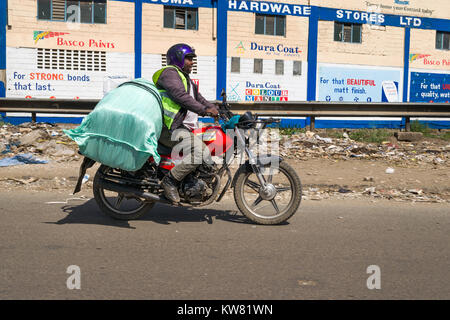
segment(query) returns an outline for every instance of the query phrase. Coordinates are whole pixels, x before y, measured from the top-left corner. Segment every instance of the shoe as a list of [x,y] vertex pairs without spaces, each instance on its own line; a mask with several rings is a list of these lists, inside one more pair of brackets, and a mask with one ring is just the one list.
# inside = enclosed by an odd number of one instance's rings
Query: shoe
[[162,187],[164,188],[165,196],[168,199],[174,203],[176,203],[180,202],[180,197],[178,191],[178,181],[174,178],[172,176],[169,171],[169,174],[164,177],[161,182]]

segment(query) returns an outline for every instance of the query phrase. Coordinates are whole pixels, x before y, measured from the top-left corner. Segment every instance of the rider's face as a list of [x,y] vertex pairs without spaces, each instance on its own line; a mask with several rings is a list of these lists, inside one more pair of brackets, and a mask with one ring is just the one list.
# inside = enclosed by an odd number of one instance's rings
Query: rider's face
[[193,57],[186,57],[184,61],[183,71],[184,70],[187,74],[191,73],[193,67],[194,61],[193,62]]

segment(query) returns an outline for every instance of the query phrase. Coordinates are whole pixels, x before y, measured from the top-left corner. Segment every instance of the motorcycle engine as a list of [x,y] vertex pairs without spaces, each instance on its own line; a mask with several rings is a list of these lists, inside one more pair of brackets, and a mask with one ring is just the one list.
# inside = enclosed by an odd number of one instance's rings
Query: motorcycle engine
[[187,202],[194,202],[203,201],[207,193],[208,188],[206,183],[201,179],[194,177],[191,173],[182,181],[180,188],[180,195],[182,195]]

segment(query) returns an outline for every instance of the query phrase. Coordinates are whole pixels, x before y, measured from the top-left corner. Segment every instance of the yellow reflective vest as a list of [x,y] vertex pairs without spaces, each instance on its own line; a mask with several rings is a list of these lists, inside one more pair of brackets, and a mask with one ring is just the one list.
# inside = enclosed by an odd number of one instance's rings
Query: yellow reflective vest
[[[171,99],[168,95],[166,89],[159,89],[160,94],[161,94],[164,113],[163,117],[164,123],[168,129],[170,129],[175,118],[181,108],[181,106]],[[175,68],[177,71],[184,85],[186,92],[188,92],[187,80],[185,76],[177,67],[169,65],[159,70],[153,75],[152,79],[155,85],[156,85],[159,78],[163,71],[168,68]]]

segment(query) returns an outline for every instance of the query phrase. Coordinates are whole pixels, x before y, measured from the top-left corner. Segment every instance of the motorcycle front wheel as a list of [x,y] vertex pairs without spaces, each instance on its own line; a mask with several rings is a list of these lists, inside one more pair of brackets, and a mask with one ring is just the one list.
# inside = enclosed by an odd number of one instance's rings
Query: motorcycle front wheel
[[147,202],[140,198],[104,189],[100,181],[100,176],[111,174],[118,174],[117,170],[102,164],[97,171],[93,183],[93,191],[95,199],[102,212],[115,219],[122,220],[134,220],[139,218],[153,207],[155,203]]
[[234,196],[236,204],[241,212],[249,219],[254,222],[259,224],[270,225],[279,224],[288,220],[298,209],[301,202],[302,188],[300,179],[294,169],[285,162],[280,162],[278,169],[268,168],[261,168],[265,180],[268,185],[267,189],[262,188],[257,177],[253,172],[249,172],[243,165],[236,174],[236,181],[234,189]]

